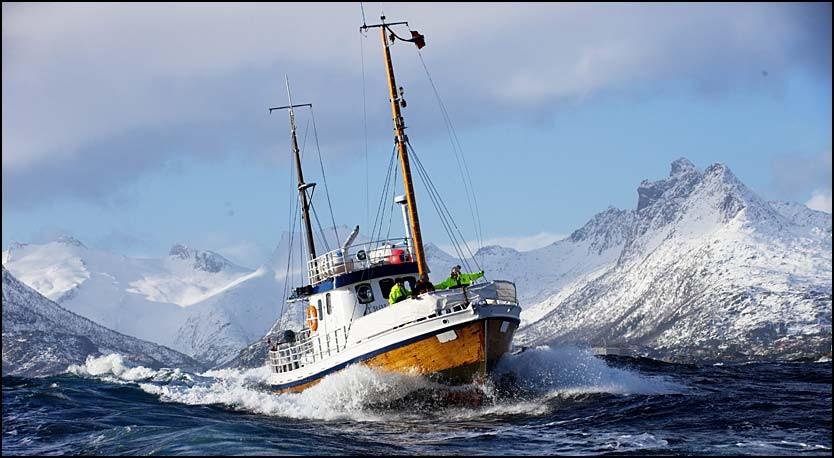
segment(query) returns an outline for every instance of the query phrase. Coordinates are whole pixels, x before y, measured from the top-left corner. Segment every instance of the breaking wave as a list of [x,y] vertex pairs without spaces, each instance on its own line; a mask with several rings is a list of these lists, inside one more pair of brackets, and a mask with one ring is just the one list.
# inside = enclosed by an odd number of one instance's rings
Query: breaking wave
[[650,377],[623,369],[611,367],[588,351],[576,348],[552,348],[543,346],[505,357],[496,370],[497,380],[454,387],[439,384],[419,375],[385,372],[357,364],[325,377],[320,383],[300,393],[275,394],[269,386],[270,371],[265,367],[246,370],[224,369],[195,374],[167,368],[156,370],[140,366],[130,368],[120,355],[113,354],[96,358],[90,356],[84,365],[69,366],[68,373],[83,377],[94,377],[108,382],[136,384],[143,391],[158,396],[161,401],[193,405],[220,405],[236,410],[265,415],[300,419],[372,421],[415,418],[437,415],[465,418],[489,415],[541,415],[554,407],[550,401],[588,394],[603,393],[618,395],[639,394],[663,394],[679,392],[684,388],[659,377]]
[[512,376],[517,387],[523,390],[552,397],[557,396],[564,397],[582,394],[602,393],[626,395],[631,394],[670,394],[685,391],[685,388],[661,377],[644,375],[624,369],[609,366],[605,361],[593,355],[590,350],[573,347],[559,347],[539,346],[514,355],[507,355],[500,361],[496,371],[498,376],[508,375]]

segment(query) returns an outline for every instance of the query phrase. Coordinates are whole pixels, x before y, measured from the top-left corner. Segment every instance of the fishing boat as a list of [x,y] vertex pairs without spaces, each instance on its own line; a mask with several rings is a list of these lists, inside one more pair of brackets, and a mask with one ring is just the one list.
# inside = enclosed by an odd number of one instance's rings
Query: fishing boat
[[[396,85],[390,49],[396,41],[411,42],[421,49],[425,44],[424,36],[411,29],[411,38],[402,38],[395,33],[395,26],[409,26],[407,22],[386,22],[383,15],[379,24],[363,25],[359,31],[380,30],[394,129],[395,153],[404,191],[395,201],[401,205],[405,233],[403,237],[356,243],[358,225],[340,247],[318,255],[309,211],[314,184],[305,182],[296,132],[295,109],[311,104],[293,104],[287,81],[289,105],[269,110],[288,110],[300,212],[306,243],[306,284],[290,290],[286,301],[304,308],[306,318],[303,329],[278,331],[276,341],[270,341],[267,359],[273,389],[278,392],[300,392],[314,385],[328,375],[357,363],[380,370],[423,375],[442,383],[463,384],[488,376],[502,356],[510,350],[520,313],[515,285],[510,281],[482,280],[446,289],[426,287],[430,280],[414,189],[409,153],[414,153],[405,132],[403,90]],[[399,279],[415,294],[392,305],[388,297]]]

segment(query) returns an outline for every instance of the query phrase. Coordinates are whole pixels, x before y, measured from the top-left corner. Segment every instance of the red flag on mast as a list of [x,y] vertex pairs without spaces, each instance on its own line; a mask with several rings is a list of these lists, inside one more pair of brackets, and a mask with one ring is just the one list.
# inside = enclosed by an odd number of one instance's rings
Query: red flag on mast
[[414,42],[418,48],[419,49],[423,48],[425,45],[425,37],[418,32],[416,31],[411,31],[411,35],[412,37],[410,41]]

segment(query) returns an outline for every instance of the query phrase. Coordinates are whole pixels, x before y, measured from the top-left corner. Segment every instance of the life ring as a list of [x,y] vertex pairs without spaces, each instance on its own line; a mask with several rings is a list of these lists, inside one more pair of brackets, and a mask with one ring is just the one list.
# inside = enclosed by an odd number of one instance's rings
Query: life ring
[[309,328],[313,331],[317,331],[318,323],[317,310],[315,306],[311,305],[307,308],[306,323]]

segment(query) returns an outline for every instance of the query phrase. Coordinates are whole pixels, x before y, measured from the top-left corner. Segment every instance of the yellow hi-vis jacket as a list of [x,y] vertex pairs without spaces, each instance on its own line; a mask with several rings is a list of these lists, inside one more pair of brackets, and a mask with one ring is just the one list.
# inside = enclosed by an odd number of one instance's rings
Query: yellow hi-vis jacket
[[410,293],[408,291],[405,287],[398,284],[395,284],[390,291],[389,296],[389,300],[388,298],[390,304],[394,304],[408,297]]
[[442,282],[434,286],[438,290],[448,289],[449,288],[459,286],[468,286],[477,279],[484,276],[484,271],[480,271],[480,272],[468,274],[466,273],[461,273],[458,279],[453,278],[451,276]]

